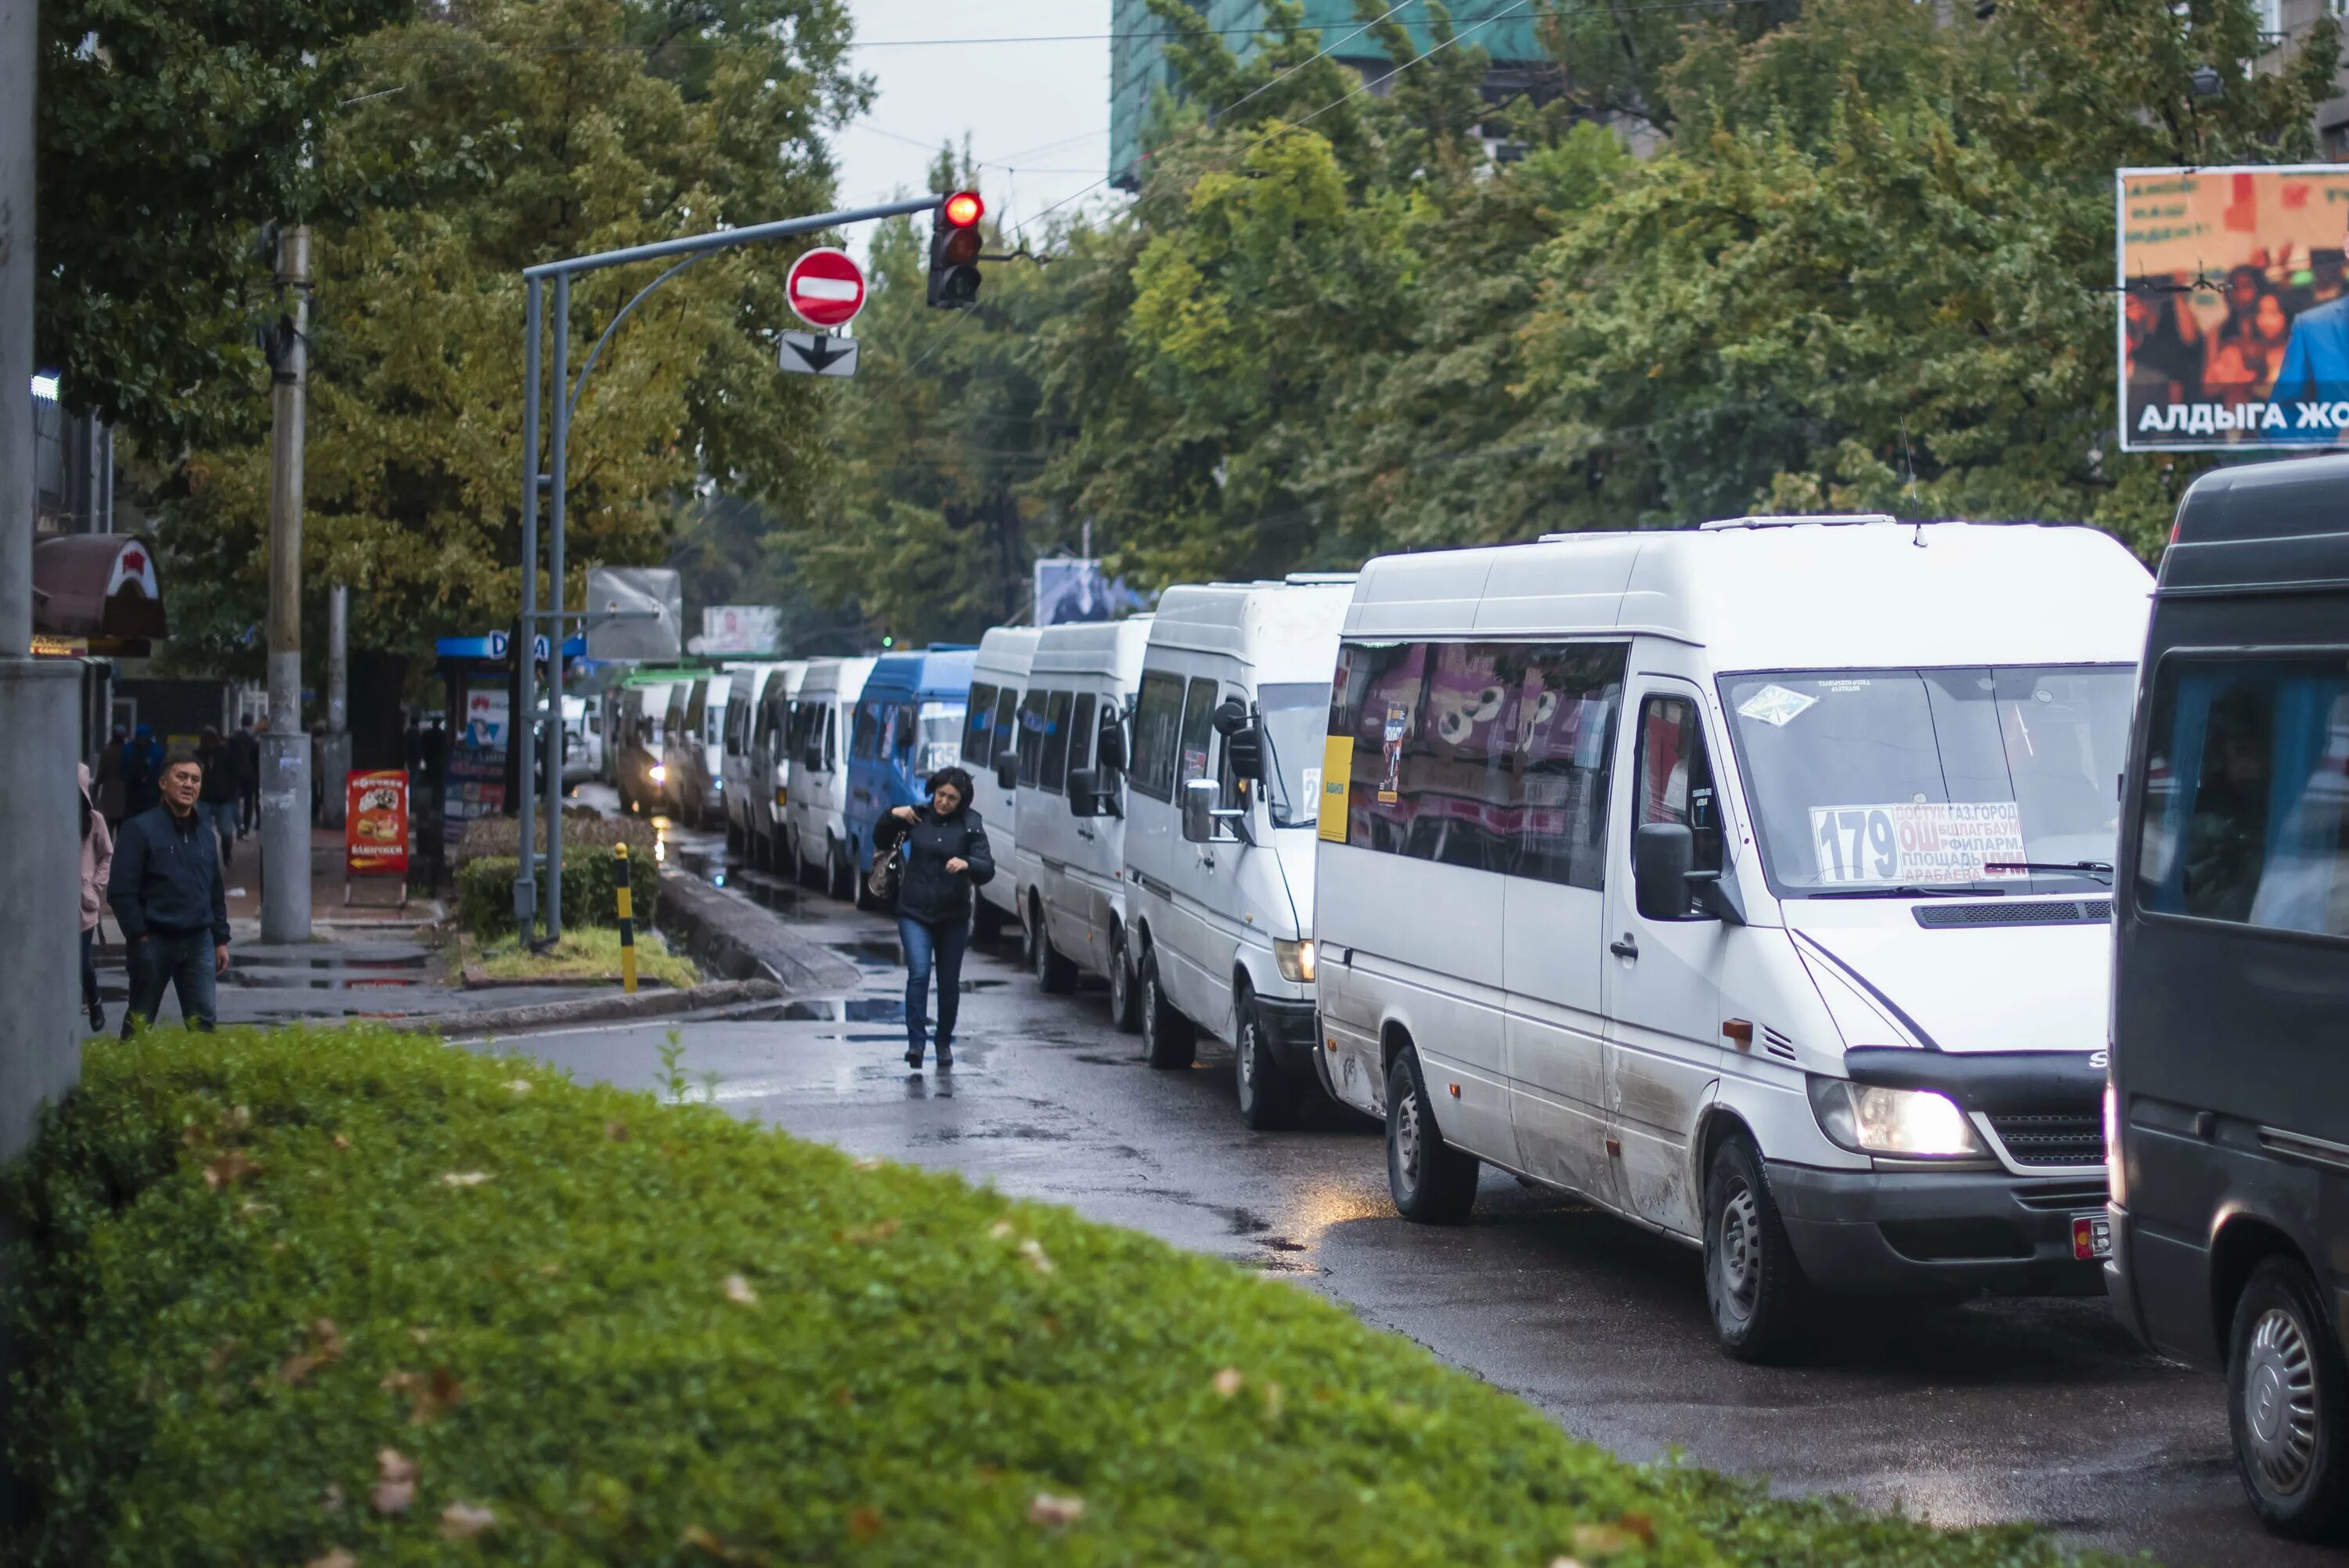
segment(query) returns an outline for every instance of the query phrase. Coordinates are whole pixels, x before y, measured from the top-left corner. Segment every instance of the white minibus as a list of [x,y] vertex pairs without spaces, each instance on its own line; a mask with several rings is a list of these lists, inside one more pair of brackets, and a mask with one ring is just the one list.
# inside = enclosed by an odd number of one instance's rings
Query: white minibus
[[1040,632],[1032,627],[994,627],[984,634],[976,656],[960,754],[962,766],[973,776],[974,806],[985,827],[999,874],[978,889],[973,903],[973,936],[982,942],[995,940],[1007,920],[1017,923],[1021,907],[1014,874],[1016,789],[998,779],[998,759],[1013,758],[1013,721],[1028,683],[1030,664]]
[[1749,1360],[1785,1355],[1807,1336],[1812,1287],[1854,1294],[2097,1293],[2106,1238],[2101,1117],[2117,793],[2152,582],[2113,538],[2083,527],[1898,522],[1889,518],[1745,518],[1686,531],[1554,536],[1537,544],[1381,558],[1363,568],[1348,616],[1330,709],[1320,815],[1319,983],[1324,1081],[1340,1100],[1385,1120],[1391,1192],[1407,1218],[1456,1222],[1475,1202],[1480,1161],[1565,1191],[1702,1251],[1707,1296],[1723,1346]]
[[764,681],[755,710],[748,716],[748,741],[743,772],[750,797],[746,802],[747,855],[753,867],[771,872],[789,872],[796,875],[799,866],[786,817],[789,762],[788,739],[792,707],[804,677],[808,661],[789,659],[773,666]]
[[1126,919],[1123,772],[1126,759],[1126,723],[1138,690],[1153,617],[1143,616],[1119,622],[1067,624],[1047,627],[1036,637],[1027,692],[1017,712],[1017,755],[1002,758],[1002,778],[1015,780],[1018,798],[1015,873],[1027,961],[1043,989],[1060,994],[1073,990],[1081,972],[1109,979],[1112,1020],[1124,1030],[1138,1025],[1131,968],[1123,956]]
[[729,850],[748,856],[751,846],[751,810],[761,793],[752,781],[750,768],[751,740],[760,705],[766,694],[771,676],[781,666],[770,661],[730,665],[732,685],[723,719],[720,781],[724,824]]
[[845,813],[847,802],[847,744],[854,708],[876,660],[866,656],[810,661],[792,707],[788,748],[786,820],[800,880],[811,887],[826,888],[834,898],[851,899],[855,889],[855,863],[848,843]]
[[1130,961],[1146,1057],[1154,1068],[1185,1068],[1193,1061],[1197,1029],[1232,1041],[1239,1110],[1249,1126],[1268,1129],[1291,1119],[1314,1073],[1314,828],[1330,678],[1352,576],[1297,574],[1283,582],[1180,585],[1164,592],[1151,624],[1133,719],[1124,830]]

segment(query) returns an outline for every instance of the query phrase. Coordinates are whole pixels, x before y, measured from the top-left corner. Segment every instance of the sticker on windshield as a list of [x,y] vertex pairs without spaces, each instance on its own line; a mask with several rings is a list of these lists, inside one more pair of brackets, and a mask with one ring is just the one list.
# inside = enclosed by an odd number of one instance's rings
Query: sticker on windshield
[[2025,873],[1986,871],[1988,864],[2024,861],[2026,855],[2015,801],[1963,803],[1930,802],[1812,808],[1809,814],[1819,884],[1944,884],[2007,878]]
[[1782,727],[1816,703],[1817,697],[1773,683],[1764,686],[1738,707],[1737,711],[1742,716]]

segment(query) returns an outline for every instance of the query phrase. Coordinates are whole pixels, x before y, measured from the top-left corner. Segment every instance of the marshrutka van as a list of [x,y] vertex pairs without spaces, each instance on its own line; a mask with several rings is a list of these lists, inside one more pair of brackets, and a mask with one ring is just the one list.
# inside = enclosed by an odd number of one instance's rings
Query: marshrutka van
[[1116,622],[1061,624],[1043,629],[1035,639],[1027,691],[1016,713],[1018,742],[1007,770],[1018,796],[1014,857],[1008,862],[1017,894],[1027,962],[1043,990],[1072,992],[1081,973],[1109,979],[1112,1020],[1128,1031],[1138,1025],[1132,973],[1123,954],[1127,922],[1123,775],[1127,759],[1125,721],[1137,695],[1152,617]]
[[847,754],[852,716],[876,659],[862,656],[810,661],[793,702],[787,733],[786,821],[801,882],[843,900],[852,896],[857,871],[847,836],[846,810],[848,799]]
[[[970,804],[982,820],[996,866],[1011,868],[1015,857],[1016,773],[1010,783],[998,779],[998,758],[1014,758],[1014,721],[1026,687],[1039,630],[1031,627],[996,627],[984,633],[975,660],[961,748],[962,766],[974,777],[974,799]],[[981,942],[995,940],[1008,920],[1017,924],[1021,907],[1014,875],[999,874],[977,890],[973,903],[973,935]]]
[[1314,829],[1330,674],[1353,577],[1298,573],[1282,582],[1179,585],[1163,593],[1151,624],[1133,725],[1124,836],[1131,975],[1147,1059],[1154,1068],[1190,1067],[1199,1030],[1232,1042],[1239,1110],[1252,1127],[1286,1123],[1314,1080]]
[[1385,1120],[1391,1194],[1409,1219],[1456,1222],[1474,1205],[1481,1163],[1562,1190],[1702,1251],[1707,1295],[1723,1346],[1744,1359],[1773,1358],[1802,1343],[1809,1293],[2096,1293],[2108,1244],[2101,1112],[2117,797],[2151,580],[2119,543],[2085,527],[1897,522],[1888,518],[1744,518],[1689,531],[1557,536],[1528,545],[1379,558],[1363,569],[1343,626],[1320,773],[1318,978],[1324,1078],[1339,1100]]

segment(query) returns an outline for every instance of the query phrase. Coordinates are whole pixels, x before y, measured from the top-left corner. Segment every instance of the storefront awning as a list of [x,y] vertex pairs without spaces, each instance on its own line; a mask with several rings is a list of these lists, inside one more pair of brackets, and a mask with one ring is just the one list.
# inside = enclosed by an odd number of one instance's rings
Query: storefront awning
[[168,634],[151,548],[143,540],[118,535],[74,535],[40,542],[34,550],[34,623],[36,637],[61,651],[103,654],[143,655],[150,640]]

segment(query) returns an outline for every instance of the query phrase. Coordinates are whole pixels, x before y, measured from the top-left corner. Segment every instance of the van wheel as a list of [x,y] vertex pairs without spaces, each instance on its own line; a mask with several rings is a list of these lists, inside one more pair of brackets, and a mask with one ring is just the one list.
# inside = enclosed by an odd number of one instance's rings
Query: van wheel
[[828,895],[838,901],[848,901],[854,897],[856,882],[854,864],[846,856],[844,850],[835,843],[828,845]]
[[1302,1086],[1275,1061],[1252,990],[1243,981],[1235,996],[1235,1082],[1239,1111],[1245,1124],[1256,1130],[1280,1130],[1295,1125]]
[[1480,1161],[1475,1157],[1444,1142],[1423,1084],[1414,1051],[1407,1047],[1399,1052],[1389,1071],[1386,1090],[1386,1159],[1392,1199],[1400,1215],[1420,1223],[1452,1224],[1468,1217],[1475,1200]]
[[1112,934],[1109,975],[1111,1021],[1120,1032],[1133,1033],[1140,1027],[1141,1018],[1133,972],[1123,931],[1114,929]]
[[1762,1364],[1785,1359],[1797,1345],[1807,1287],[1752,1142],[1742,1134],[1724,1139],[1710,1159],[1705,1191],[1704,1278],[1720,1344],[1735,1358]]
[[1160,983],[1154,954],[1145,950],[1138,968],[1140,1024],[1143,1057],[1151,1068],[1172,1070],[1187,1069],[1195,1060],[1195,1032],[1193,1024],[1168,1003]]
[[1031,903],[1025,930],[1026,956],[1030,968],[1040,988],[1047,994],[1064,995],[1075,991],[1078,975],[1073,962],[1057,952],[1050,940],[1041,905]]
[[988,901],[984,896],[975,892],[973,898],[972,940],[980,944],[990,944],[1000,938],[1003,923],[1002,911]]
[[730,819],[726,827],[726,848],[730,854],[746,855],[750,852],[745,841],[746,837],[745,830]]
[[2269,1528],[2291,1536],[2319,1539],[2337,1537],[2349,1512],[2349,1480],[2340,1456],[2341,1424],[2349,1378],[2315,1280],[2297,1259],[2272,1256],[2256,1266],[2233,1313],[2228,1368],[2230,1421],[2238,1466],[2251,1504]]

